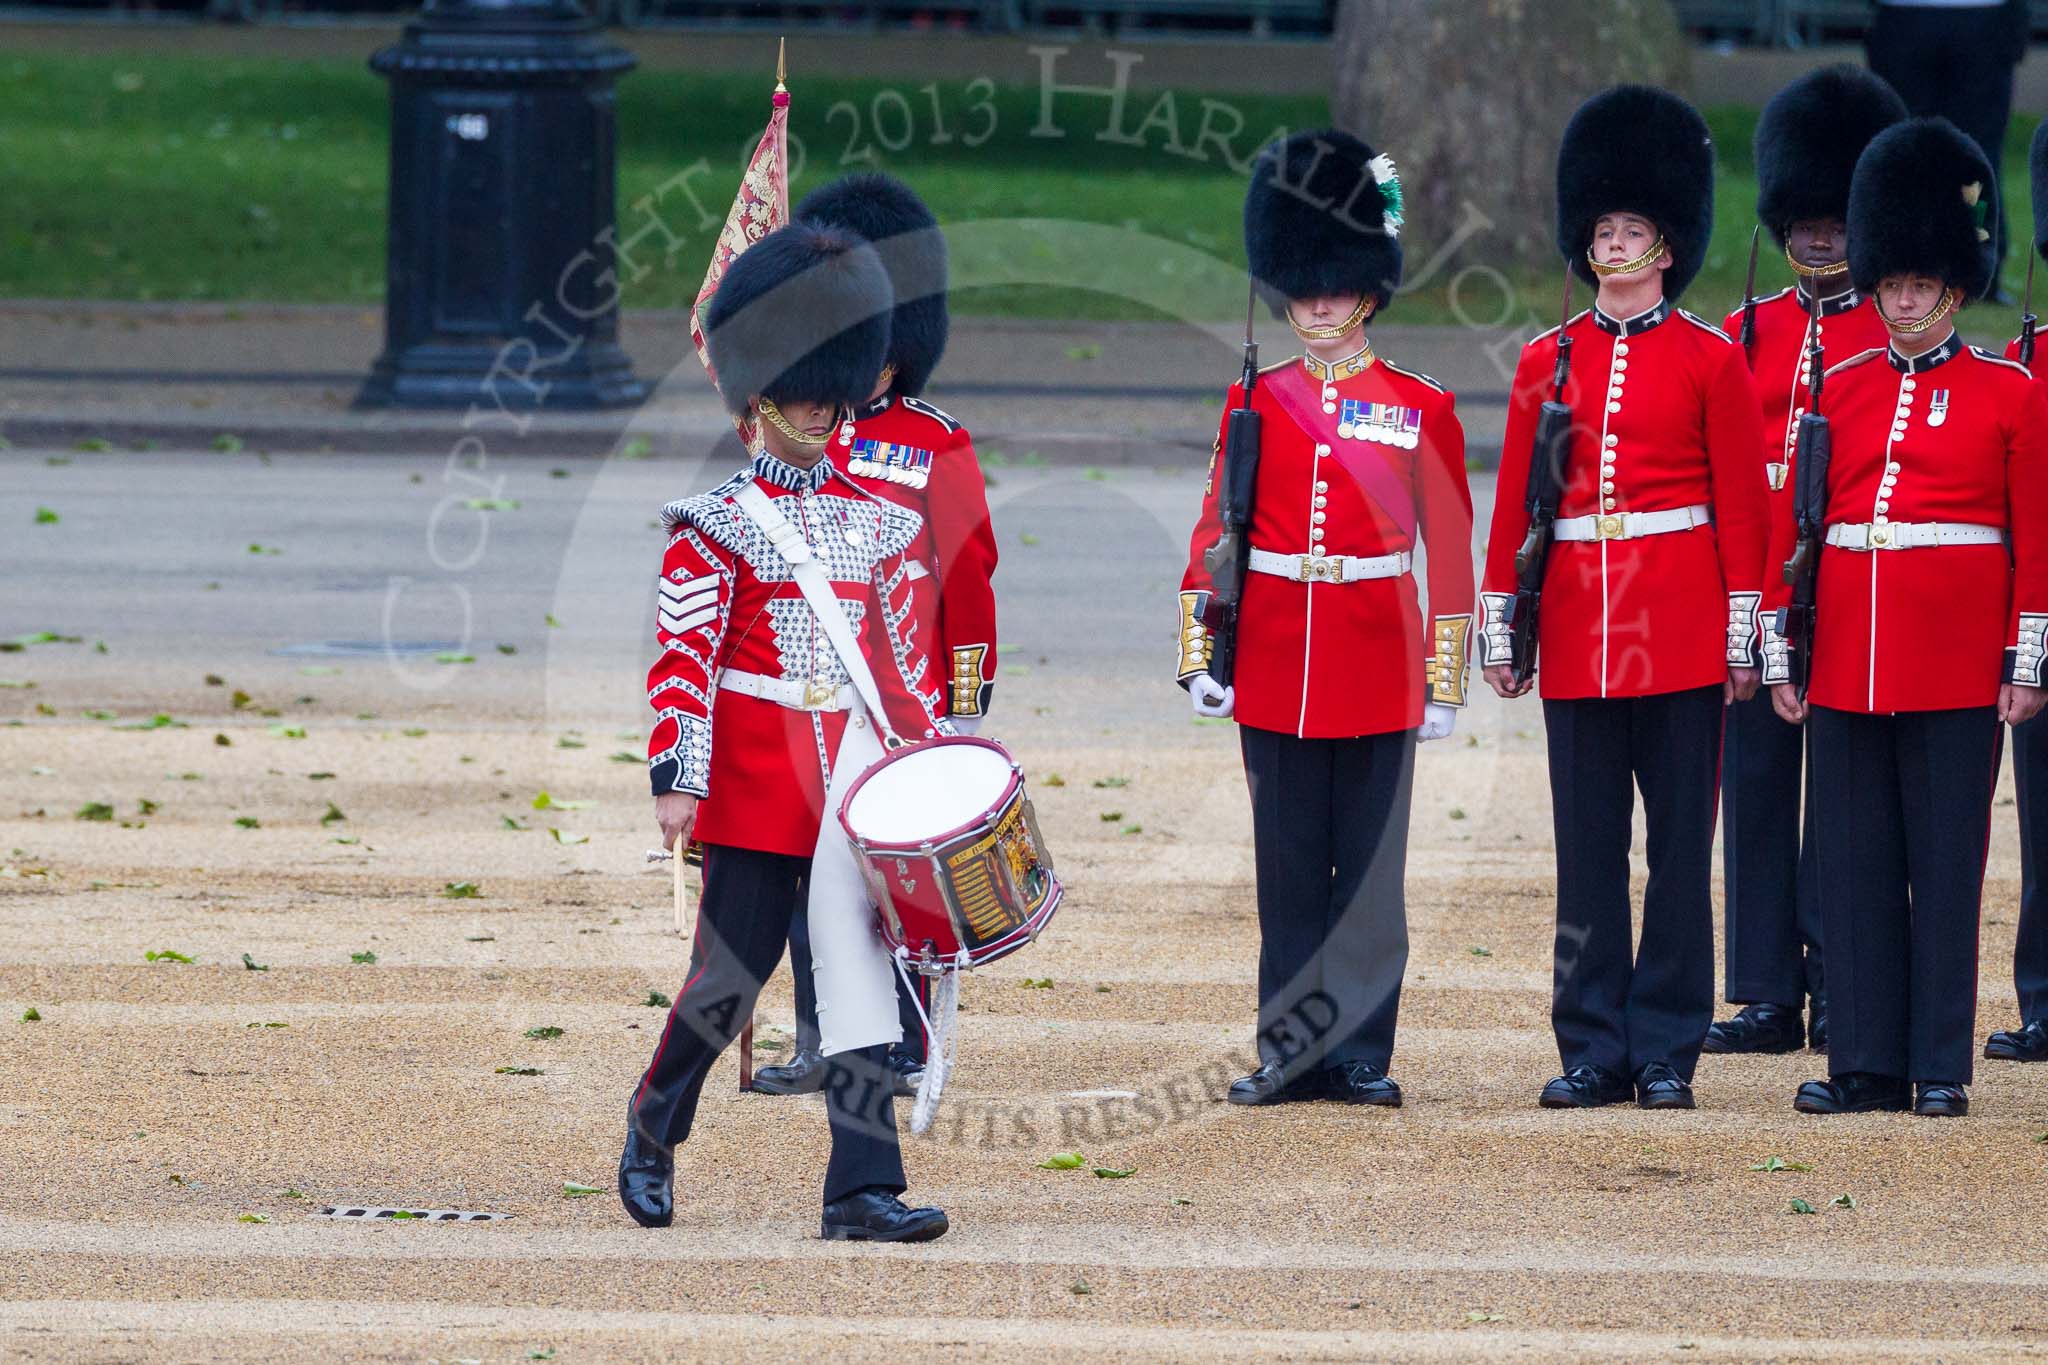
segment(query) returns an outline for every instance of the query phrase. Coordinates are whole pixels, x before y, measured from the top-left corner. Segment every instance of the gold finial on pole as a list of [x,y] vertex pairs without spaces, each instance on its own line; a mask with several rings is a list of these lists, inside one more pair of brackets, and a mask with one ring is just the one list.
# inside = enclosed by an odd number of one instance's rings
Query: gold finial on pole
[[784,83],[786,79],[786,38],[778,38],[777,80],[776,89],[777,93],[786,93],[786,88]]

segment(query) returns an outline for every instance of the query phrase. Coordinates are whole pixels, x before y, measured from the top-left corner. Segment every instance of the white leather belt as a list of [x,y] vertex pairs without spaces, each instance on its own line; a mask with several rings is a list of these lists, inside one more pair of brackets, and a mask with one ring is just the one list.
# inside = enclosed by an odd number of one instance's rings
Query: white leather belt
[[1559,541],[1590,541],[1625,540],[1690,530],[1711,524],[1712,509],[1704,504],[1689,507],[1643,512],[1610,513],[1558,519],[1553,526],[1553,537]]
[[907,578],[911,581],[916,581],[928,578],[931,576],[928,568],[920,561],[913,559],[907,561],[905,566]]
[[1249,567],[1252,571],[1305,583],[1345,583],[1397,577],[1407,573],[1412,565],[1412,553],[1407,551],[1375,557],[1327,556],[1308,554],[1281,554],[1253,548],[1249,555]]
[[1889,523],[1882,525],[1863,523],[1836,523],[1828,526],[1825,539],[1828,545],[1855,551],[1895,550],[1944,546],[2004,544],[2004,528],[1980,524],[1935,522],[1931,523]]
[[851,709],[855,698],[855,690],[850,684],[832,688],[822,684],[790,679],[771,678],[764,675],[728,668],[722,672],[719,683],[720,689],[766,701],[794,710],[807,711],[839,711]]

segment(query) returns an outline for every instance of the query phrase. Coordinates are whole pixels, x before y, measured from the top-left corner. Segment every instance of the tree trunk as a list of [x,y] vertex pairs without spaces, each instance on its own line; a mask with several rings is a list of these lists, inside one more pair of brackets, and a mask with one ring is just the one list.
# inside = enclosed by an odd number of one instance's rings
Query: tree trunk
[[1555,155],[1564,125],[1581,101],[1599,89],[1623,81],[1682,88],[1687,74],[1687,50],[1668,0],[1339,0],[1335,34],[1337,76],[1331,104],[1335,123],[1392,156],[1401,172],[1411,233],[1407,246],[1409,280],[1446,245],[1456,244],[1439,265],[1537,265],[1554,261]]

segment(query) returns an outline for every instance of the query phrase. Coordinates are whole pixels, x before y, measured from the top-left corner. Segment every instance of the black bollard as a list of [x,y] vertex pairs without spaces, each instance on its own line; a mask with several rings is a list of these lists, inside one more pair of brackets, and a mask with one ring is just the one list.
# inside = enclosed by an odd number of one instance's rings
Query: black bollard
[[377,51],[369,65],[392,84],[385,347],[355,401],[358,407],[404,406],[589,409],[638,403],[648,394],[619,345],[615,259],[615,81],[637,63],[629,52],[604,40],[577,0],[429,0],[398,43]]

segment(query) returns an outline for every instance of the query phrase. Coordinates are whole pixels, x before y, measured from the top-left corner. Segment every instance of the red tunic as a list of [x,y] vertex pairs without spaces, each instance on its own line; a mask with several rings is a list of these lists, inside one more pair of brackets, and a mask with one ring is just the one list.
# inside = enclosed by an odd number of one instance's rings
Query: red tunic
[[[1740,347],[1711,325],[1662,303],[1638,317],[1619,322],[1591,309],[1566,324],[1573,339],[1572,366],[1564,397],[1574,416],[1560,499],[1560,518],[1709,507],[1713,525],[1637,538],[1557,542],[1549,555],[1539,626],[1539,677],[1545,698],[1635,697],[1692,689],[1724,681],[1731,666],[1752,666],[1769,528],[1758,402]],[[1557,347],[1557,328],[1525,346],[1514,381],[1484,575],[1482,663],[1508,663],[1507,609],[1515,591],[1515,557],[1529,525],[1524,496],[1539,405],[1549,397]]]
[[[1818,569],[1811,703],[1832,709],[1871,714],[1993,706],[2006,668],[2021,682],[2041,684],[2042,627],[2048,624],[2048,397],[2022,366],[1962,344],[1953,334],[1941,347],[1906,362],[1888,348],[1868,351],[1828,370],[1821,405],[1831,427],[1832,451],[1826,521],[1874,527],[1956,522],[2009,529],[2011,552],[1997,542],[1864,551],[1825,546]],[[1779,554],[1791,553],[1790,522],[1779,530]]]
[[[1810,332],[1814,325],[1808,300],[1793,286],[1758,301],[1750,366],[1761,406],[1763,455],[1770,488],[1770,512],[1774,541],[1782,523],[1789,525],[1792,514],[1797,427],[1807,403]],[[1818,328],[1824,366],[1886,344],[1889,334],[1872,301],[1852,289],[1821,299]],[[1780,563],[1765,563],[1763,608],[1773,610],[1789,599]],[[1742,309],[1731,312],[1722,327],[1730,336],[1739,336]]]
[[[1330,368],[1306,356],[1282,363],[1307,369],[1313,386],[1334,388],[1331,406],[1383,404],[1404,412],[1416,445],[1353,438],[1343,457],[1380,459],[1413,498],[1420,537],[1427,545],[1428,599],[1434,622],[1426,632],[1413,573],[1353,582],[1303,582],[1263,573],[1248,574],[1241,601],[1234,712],[1241,724],[1311,738],[1355,737],[1413,728],[1421,722],[1424,700],[1462,706],[1473,597],[1471,500],[1465,470],[1465,440],[1452,395],[1429,378],[1375,359],[1370,350]],[[1346,469],[1333,445],[1299,426],[1261,382],[1252,403],[1262,417],[1261,451],[1250,538],[1254,547],[1278,554],[1377,557],[1413,550],[1415,540]],[[1206,670],[1211,647],[1200,617],[1212,582],[1202,558],[1220,534],[1219,493],[1224,478],[1221,430],[1182,585],[1179,679],[1183,682]],[[1233,385],[1225,405],[1226,413],[1242,401],[1242,387]]]
[[704,842],[807,857],[816,849],[830,767],[847,721],[845,710],[802,710],[719,687],[730,669],[843,693],[851,679],[779,554],[733,499],[742,487],[757,483],[812,546],[860,640],[892,727],[906,739],[926,738],[943,729],[943,689],[911,635],[912,606],[906,553],[923,529],[916,515],[861,491],[824,462],[807,473],[765,455],[709,493],[668,504],[662,514],[670,533],[657,592],[657,640],[662,651],[649,673],[649,703],[657,712],[648,750],[654,793],[678,791],[703,796],[694,835]]
[[947,661],[951,715],[981,717],[988,709],[997,666],[996,612],[991,582],[998,558],[982,473],[967,430],[947,413],[919,399],[887,395],[864,408],[831,444],[831,458],[858,486],[920,514],[925,527],[910,549],[918,642],[932,659]]

